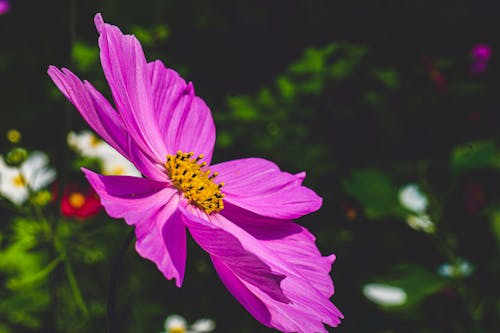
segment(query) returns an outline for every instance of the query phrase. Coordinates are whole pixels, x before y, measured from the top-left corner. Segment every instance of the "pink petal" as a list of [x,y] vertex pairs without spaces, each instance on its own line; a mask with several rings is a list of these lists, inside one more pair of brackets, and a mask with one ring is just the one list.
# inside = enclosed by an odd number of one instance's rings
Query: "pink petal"
[[212,256],[221,259],[236,274],[241,278],[249,281],[260,286],[261,290],[272,298],[280,302],[289,302],[288,298],[284,297],[280,288],[280,283],[284,276],[272,272],[269,266],[262,261],[258,256],[244,246],[237,237],[229,232],[198,216],[196,216],[179,207],[179,209],[183,214],[185,223],[196,242],[207,252]]
[[0,15],[2,15],[8,12],[9,12],[10,8],[10,4],[8,0],[0,0]]
[[127,157],[128,145],[128,138],[127,134],[124,130],[124,126],[118,114],[101,94],[89,83],[83,84],[81,80],[69,70],[63,67],[62,72],[54,66],[49,66],[48,73],[58,88],[71,102],[77,109],[85,120],[93,129],[97,133],[114,148],[123,155]]
[[185,227],[182,222],[176,209],[178,204],[179,195],[173,195],[164,207],[159,210],[155,210],[149,215],[150,212],[145,212],[148,217],[137,224],[135,230],[137,239],[136,246],[136,251],[143,257],[150,260],[155,263],[157,267],[164,275],[168,279],[175,278],[177,287],[181,287],[183,281],[186,263],[186,258],[187,254],[186,247],[186,236]]
[[331,267],[335,258],[334,254],[323,258],[315,243],[315,237],[305,228],[293,222],[269,218],[260,216],[240,208],[231,205],[227,205],[222,212],[224,217],[236,224],[261,242],[266,247],[295,269],[298,274],[308,281],[316,289],[323,295],[328,298],[332,296],[334,292],[334,288],[332,280],[330,276]]
[[163,168],[153,164],[130,139],[125,128],[120,116],[103,96],[88,82],[83,82],[69,70],[63,67],[62,71],[51,65],[48,70],[49,75],[59,89],[72,103],[95,132],[100,136],[122,155],[135,164],[138,169],[146,176],[159,180],[166,179],[165,175],[162,170]]
[[179,199],[176,189],[168,187],[168,184],[141,178],[125,176],[103,176],[86,169],[82,169],[88,180],[100,197],[102,204],[109,215],[115,218],[124,218],[127,224],[134,225],[137,240],[136,249],[141,256],[154,262],[167,279],[175,278],[177,286],[181,286],[185,270],[186,254],[186,239],[185,228],[176,212]]
[[165,68],[162,62],[158,60],[148,64],[149,76],[151,80],[151,84],[154,107],[156,111],[156,116],[160,130],[163,134],[163,139],[167,147],[168,153],[173,154],[180,150],[184,152],[194,152],[195,156],[201,154],[205,154],[204,161],[210,163],[211,158],[215,141],[215,127],[210,110],[201,98],[194,95],[194,90],[191,83],[187,84],[175,71]]
[[110,216],[116,218],[124,218],[128,225],[133,225],[147,218],[147,212],[163,207],[166,203],[176,192],[176,190],[168,186],[169,184],[147,179],[128,176],[104,176],[93,172],[82,167],[82,170],[85,174],[87,179],[100,197],[101,202]]
[[271,315],[267,307],[257,296],[252,293],[226,264],[216,256],[211,256],[211,259],[218,274],[225,286],[231,293],[245,308],[249,312],[260,322],[269,327],[271,320]]
[[[250,222],[245,220],[241,224],[248,228],[248,231],[219,214],[204,215],[192,209],[191,214],[198,214],[199,218],[193,218],[188,212],[184,221],[196,241],[210,254],[218,272],[222,274],[221,278],[233,295],[263,324],[285,332],[298,332],[302,333],[327,332],[323,325],[337,326],[342,315],[330,301],[328,295],[332,290],[324,281],[331,265],[331,259],[320,256],[309,233],[303,229],[287,226],[285,221],[271,221],[270,231],[265,231],[254,236],[248,232],[254,230],[249,226]],[[241,260],[248,267],[247,261],[248,253],[253,254],[257,260],[268,266],[267,270],[272,272],[272,276],[284,276],[279,285],[282,295],[274,291],[270,293],[269,282],[265,283],[261,277],[257,278],[251,275],[262,273],[257,269],[251,269],[244,274],[240,272],[238,256],[243,255]],[[314,262],[304,267],[299,267],[308,259]],[[208,218],[210,222],[204,221],[203,217]],[[317,266],[316,271],[312,266]]]
[[123,35],[118,27],[104,23],[101,15],[97,14],[94,19],[96,27],[100,34],[99,41],[101,62],[105,76],[111,89],[116,106],[130,135],[145,154],[154,160],[161,162],[165,160],[166,150],[158,125],[152,102],[150,82],[148,76],[147,63],[140,42],[132,35]]
[[225,184],[221,191],[225,194],[225,201],[260,215],[287,220],[297,218],[317,210],[321,207],[322,199],[313,191],[301,185],[305,173],[294,175],[282,171],[273,163],[265,159],[253,158],[247,158],[225,162],[211,166],[211,171],[220,173],[216,180]]

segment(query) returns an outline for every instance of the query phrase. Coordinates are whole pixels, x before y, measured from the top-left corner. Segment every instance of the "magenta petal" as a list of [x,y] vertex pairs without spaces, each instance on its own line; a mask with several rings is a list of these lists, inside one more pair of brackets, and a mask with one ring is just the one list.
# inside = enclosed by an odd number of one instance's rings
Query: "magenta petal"
[[210,110],[202,99],[194,95],[194,90],[191,83],[187,84],[175,71],[166,68],[161,61],[156,61],[148,64],[149,75],[151,80],[151,86],[153,90],[153,100],[160,129],[164,135],[163,139],[167,147],[168,153],[173,154],[180,150],[184,152],[192,152],[197,156],[200,154],[205,154],[204,161],[210,163],[211,158],[215,141],[215,127]]
[[331,267],[335,259],[335,255],[323,257],[319,251],[315,243],[315,237],[305,228],[295,223],[288,221],[273,219],[261,216],[227,204],[226,207],[222,213],[226,218],[239,226],[261,242],[266,247],[271,250],[284,261],[295,269],[297,273],[310,283],[313,287],[326,297],[331,297],[334,292],[334,288],[332,280],[330,276]]
[[230,268],[221,260],[215,256],[211,256],[212,262],[219,276],[226,287],[231,293],[245,308],[248,311],[260,322],[267,326],[270,326],[271,318],[269,311],[264,303],[246,287]]
[[63,67],[62,71],[51,65],[48,70],[49,75],[59,89],[72,103],[95,132],[100,136],[121,154],[134,163],[141,173],[149,177],[160,180],[165,179],[165,175],[161,172],[161,168],[145,157],[141,150],[130,139],[120,116],[103,96],[88,82],[83,82],[70,71]]
[[64,68],[61,71],[54,66],[49,66],[48,73],[58,88],[71,102],[75,106],[82,116],[94,130],[98,134],[115,149],[123,155],[127,157],[128,145],[128,136],[124,130],[124,126],[122,121],[118,114],[101,94],[89,83],[85,84],[69,70]]
[[10,4],[8,0],[0,0],[0,15],[2,15],[8,12],[9,12],[10,8]]
[[[208,216],[209,222],[188,217],[185,221],[194,238],[211,256],[217,266],[218,270],[223,272],[222,279],[229,289],[242,303],[246,307],[257,306],[256,310],[249,310],[259,320],[264,324],[278,329],[284,332],[299,332],[303,333],[326,332],[323,323],[332,326],[337,326],[342,315],[329,299],[329,294],[334,291],[325,281],[331,266],[331,259],[327,257],[321,257],[314,244],[314,240],[307,231],[299,228],[285,226],[287,221],[271,221],[270,231],[259,233],[255,236],[250,233],[256,230],[249,226],[250,222],[245,220],[238,224],[228,220],[219,214],[212,214]],[[252,274],[259,274],[258,270],[250,271],[243,275],[233,266],[238,260],[226,260],[225,251],[230,251],[228,255],[237,257],[241,252],[236,244],[241,244],[240,248],[251,253],[268,266],[273,274],[286,277],[280,281],[280,289],[286,301],[274,297],[264,288],[269,286],[260,279],[248,278]],[[217,234],[222,232],[237,239],[238,243],[233,242],[230,236],[225,236],[226,246],[220,250],[224,255],[218,255],[211,247],[214,234],[216,239],[223,238]],[[305,267],[299,267],[308,260],[313,261]],[[260,300],[267,310],[263,310],[256,299]],[[313,269],[314,265],[318,264],[319,268]],[[217,245],[219,240],[214,240]],[[305,250],[298,248],[303,246]]]
[[88,180],[100,197],[101,202],[110,216],[117,218],[124,218],[127,224],[134,225],[137,240],[136,249],[141,256],[154,262],[167,279],[175,278],[177,286],[181,286],[184,274],[186,258],[186,239],[185,228],[176,213],[176,209],[179,198],[176,190],[167,187],[168,184],[141,178],[125,176],[103,176],[86,169],[82,169]]
[[176,190],[168,187],[168,184],[147,179],[127,176],[104,176],[93,172],[82,167],[82,170],[85,174],[87,179],[99,196],[106,211],[111,217],[118,218],[124,218],[128,225],[133,225],[147,218],[146,213],[161,207],[165,205],[169,198],[176,193]]
[[101,62],[105,76],[111,89],[116,106],[122,117],[125,125],[131,136],[144,153],[152,159],[160,162],[165,160],[166,150],[158,125],[153,107],[147,64],[142,48],[138,40],[132,35],[123,35],[118,27],[104,23],[101,15],[97,14],[94,19],[96,27],[100,34],[99,41]]
[[179,199],[178,195],[173,195],[166,201],[166,205],[158,210],[144,211],[147,218],[136,224],[136,238],[137,236],[136,248],[137,252],[143,257],[150,260],[155,263],[157,267],[164,275],[168,279],[175,278],[178,288],[182,285],[185,270],[186,260],[186,236],[185,227],[182,223],[182,219],[179,219],[178,213],[176,209],[178,204]]
[[282,171],[273,163],[265,159],[253,158],[247,158],[225,162],[211,166],[211,170],[220,173],[216,180],[225,184],[221,191],[225,194],[225,201],[260,215],[287,220],[297,218],[317,210],[321,207],[322,199],[312,190],[301,185],[305,173],[294,175]]
[[163,240],[167,251],[170,255],[172,264],[175,269],[176,277],[175,275],[177,287],[181,287],[183,280],[186,263],[186,256],[187,254],[186,249],[187,245],[186,232],[186,228],[182,221],[182,217],[177,209],[168,219],[164,225],[162,231]]
[[231,270],[235,274],[240,278],[253,284],[259,285],[262,291],[271,298],[279,302],[289,302],[280,289],[280,283],[284,276],[273,272],[270,268],[260,257],[254,253],[259,251],[254,248],[250,251],[237,237],[237,236],[202,218],[187,212],[184,209],[178,208],[184,214],[184,222],[196,242],[207,252],[213,257],[217,258],[224,262]]
[[219,259],[212,257],[212,261],[220,277],[224,284],[233,295],[258,321],[267,326],[275,328],[283,332],[315,333],[318,332],[325,333],[327,332],[321,322],[317,320],[313,321],[307,320],[306,316],[293,304],[278,303],[274,302],[261,293],[259,289],[244,282],[236,275]]

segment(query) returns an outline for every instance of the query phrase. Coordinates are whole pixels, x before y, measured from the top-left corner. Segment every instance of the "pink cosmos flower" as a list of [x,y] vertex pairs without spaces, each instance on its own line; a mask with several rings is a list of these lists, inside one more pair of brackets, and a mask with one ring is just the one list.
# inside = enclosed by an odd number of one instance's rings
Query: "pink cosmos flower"
[[6,14],[10,9],[10,2],[7,0],[0,0],[0,15]]
[[327,332],[324,325],[337,326],[342,315],[329,299],[335,290],[329,274],[335,255],[323,257],[315,245],[315,238],[308,230],[291,221],[319,209],[323,200],[310,189],[301,185],[306,173],[292,174],[283,172],[272,162],[257,158],[248,158],[210,165],[215,139],[215,129],[210,110],[202,99],[195,95],[192,83],[187,83],[174,71],[165,67],[161,61],[147,62],[140,44],[134,36],[122,34],[118,27],[104,23],[101,14],[96,14],[95,23],[100,35],[99,40],[101,63],[115,103],[116,109],[87,81],[83,82],[67,69],[50,66],[48,73],[62,93],[70,100],[93,129],[106,141],[136,166],[145,178],[125,176],[105,176],[83,169],[89,182],[99,195],[108,214],[115,218],[124,218],[126,223],[135,227],[137,253],[154,262],[167,279],[175,278],[177,287],[182,285],[186,262],[186,228],[200,246],[209,254],[215,268],[226,287],[253,316],[263,324],[285,332]]
[[492,50],[490,46],[485,44],[478,44],[473,47],[473,48],[471,52],[472,57],[476,60],[483,61],[487,61],[491,58]]
[[473,47],[471,53],[472,57],[472,61],[471,65],[470,70],[472,74],[482,74],[487,70],[489,61],[492,54],[492,50],[490,46],[485,44],[478,44]]

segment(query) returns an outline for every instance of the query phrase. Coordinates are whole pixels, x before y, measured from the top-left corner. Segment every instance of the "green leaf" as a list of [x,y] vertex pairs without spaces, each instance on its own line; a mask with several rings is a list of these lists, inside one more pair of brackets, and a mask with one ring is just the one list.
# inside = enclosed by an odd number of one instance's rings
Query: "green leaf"
[[383,83],[388,89],[394,89],[398,88],[399,84],[398,73],[393,69],[376,69],[372,71],[373,76],[379,81]]
[[342,183],[345,191],[358,200],[363,206],[367,217],[376,219],[391,216],[404,216],[404,210],[399,206],[397,197],[398,193],[398,189],[392,180],[389,175],[379,170],[373,169],[363,169],[353,171],[349,178],[345,179]]
[[83,71],[87,71],[97,65],[99,56],[99,52],[98,48],[94,46],[90,46],[80,41],[76,41],[72,48],[72,58],[79,69]]
[[471,170],[476,169],[489,168],[500,169],[500,153],[493,141],[480,141],[474,142],[457,146],[453,151],[451,155],[451,169],[454,174],[459,174]]

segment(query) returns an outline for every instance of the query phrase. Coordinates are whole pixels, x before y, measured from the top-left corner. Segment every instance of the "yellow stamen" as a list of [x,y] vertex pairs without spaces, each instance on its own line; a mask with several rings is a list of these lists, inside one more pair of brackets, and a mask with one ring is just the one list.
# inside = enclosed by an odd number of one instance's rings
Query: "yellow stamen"
[[27,184],[26,179],[22,176],[24,175],[18,174],[12,180],[13,185],[17,187],[25,187]]
[[122,166],[117,166],[112,170],[112,174],[115,175],[124,175],[125,171],[125,168]]
[[78,192],[75,192],[70,194],[68,199],[71,206],[76,209],[80,208],[84,205],[85,201],[85,196],[82,194]]
[[22,137],[20,132],[18,130],[14,129],[9,129],[11,130],[8,130],[6,135],[8,140],[12,143],[19,143]]
[[90,143],[91,147],[95,147],[94,148],[98,146],[102,142],[99,138],[92,134],[91,133],[90,139]]
[[186,333],[186,329],[183,327],[173,327],[169,329],[168,333]]
[[210,170],[204,170],[206,162],[198,163],[203,158],[203,154],[193,159],[194,152],[185,153],[178,151],[176,155],[167,155],[167,160],[165,164],[167,173],[173,184],[178,190],[182,192],[189,202],[204,210],[208,214],[221,211],[224,208],[223,201],[224,194],[221,193],[220,189],[224,184],[222,183],[218,184],[214,183],[214,179],[217,175],[217,173],[210,174]]

